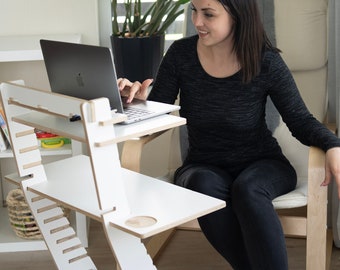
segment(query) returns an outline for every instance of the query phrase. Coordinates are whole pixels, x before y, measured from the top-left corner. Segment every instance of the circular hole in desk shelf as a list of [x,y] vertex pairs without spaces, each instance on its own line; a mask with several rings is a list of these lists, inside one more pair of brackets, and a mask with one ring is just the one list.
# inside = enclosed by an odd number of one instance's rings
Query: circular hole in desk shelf
[[157,219],[154,218],[150,216],[137,216],[130,218],[125,222],[126,224],[127,225],[136,228],[142,228],[151,226],[157,223]]

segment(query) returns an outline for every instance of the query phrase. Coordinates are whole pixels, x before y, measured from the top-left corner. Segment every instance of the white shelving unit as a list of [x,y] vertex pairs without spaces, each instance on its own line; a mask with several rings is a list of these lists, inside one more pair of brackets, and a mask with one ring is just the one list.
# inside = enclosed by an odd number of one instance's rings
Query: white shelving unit
[[[72,153],[72,145],[70,144],[65,144],[65,145],[59,148],[51,149],[42,148],[40,149],[42,157],[43,156],[52,156],[67,155],[71,155]],[[8,149],[0,153],[0,159],[7,158],[14,158],[13,153],[11,149]]]
[[46,250],[47,248],[43,240],[28,240],[19,238],[15,233],[11,227],[9,223],[8,217],[7,208],[3,207],[0,207],[0,252],[10,252],[27,251],[42,250]]
[[[43,240],[31,240],[23,239],[17,236],[11,227],[9,221],[8,215],[7,208],[1,205],[0,210],[0,252],[6,252],[27,251],[42,250],[46,250],[47,248]],[[58,159],[58,157],[72,156],[72,148],[71,144],[69,144],[57,149],[41,149],[41,154],[43,157],[47,157],[51,159]],[[11,150],[7,150],[0,153],[0,164],[6,160],[8,163],[8,158],[12,162],[14,167],[14,159],[13,154]],[[0,194],[2,196],[2,200],[5,200],[7,194]],[[5,180],[1,178],[1,181],[5,181]]]
[[[62,35],[38,35],[16,36],[0,36],[0,62],[6,63],[7,62],[41,61],[43,60],[39,42],[41,39],[50,39],[68,42],[81,43],[81,34],[64,34]],[[0,252],[30,251],[35,250],[47,250],[46,246],[43,240],[28,240],[17,237],[10,226],[8,217],[7,208],[0,205]],[[44,157],[49,157],[51,158],[61,156],[72,156],[72,145],[64,145],[63,147],[56,149],[41,149],[41,155]],[[13,159],[14,164],[13,154],[10,148],[6,151],[0,152],[0,163],[1,163],[8,159]],[[2,190],[0,190],[0,195],[1,203],[5,198],[6,194],[3,194]],[[85,245],[87,245],[87,238],[85,241]],[[1,178],[0,181],[4,181]]]

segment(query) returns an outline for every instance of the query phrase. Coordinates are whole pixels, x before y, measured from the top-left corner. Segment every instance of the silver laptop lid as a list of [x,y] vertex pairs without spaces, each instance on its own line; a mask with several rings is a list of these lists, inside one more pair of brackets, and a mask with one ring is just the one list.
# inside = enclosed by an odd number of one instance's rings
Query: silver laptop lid
[[117,82],[116,73],[110,48],[103,47],[48,40],[40,40],[41,47],[50,84],[51,91],[88,100],[103,97],[108,97],[112,109],[123,114],[123,108]]

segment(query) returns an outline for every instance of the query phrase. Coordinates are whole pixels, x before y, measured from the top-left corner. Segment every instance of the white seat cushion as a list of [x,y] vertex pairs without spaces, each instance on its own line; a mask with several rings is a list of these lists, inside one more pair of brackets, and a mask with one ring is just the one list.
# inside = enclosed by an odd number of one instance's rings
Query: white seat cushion
[[304,178],[303,179],[299,178],[298,181],[296,188],[292,191],[284,195],[278,197],[274,199],[272,203],[273,203],[275,209],[284,209],[295,208],[305,206],[307,205],[307,199],[308,183],[308,179]]

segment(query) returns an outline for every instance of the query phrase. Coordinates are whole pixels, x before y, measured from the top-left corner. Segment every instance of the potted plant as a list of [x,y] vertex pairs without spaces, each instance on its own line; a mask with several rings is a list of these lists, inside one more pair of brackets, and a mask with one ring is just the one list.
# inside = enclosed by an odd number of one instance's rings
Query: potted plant
[[133,81],[137,80],[142,81],[148,78],[154,78],[157,72],[159,65],[164,53],[164,47],[165,33],[168,28],[176,19],[179,15],[183,14],[184,10],[182,6],[191,0],[180,0],[176,1],[170,0],[156,0],[146,11],[142,10],[142,0],[124,0],[125,18],[122,24],[118,23],[118,0],[111,0],[112,24],[112,34],[111,39],[114,58],[117,73],[117,77],[125,77]]

